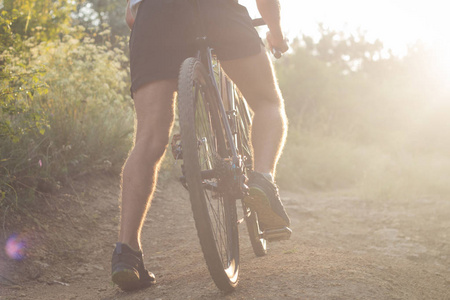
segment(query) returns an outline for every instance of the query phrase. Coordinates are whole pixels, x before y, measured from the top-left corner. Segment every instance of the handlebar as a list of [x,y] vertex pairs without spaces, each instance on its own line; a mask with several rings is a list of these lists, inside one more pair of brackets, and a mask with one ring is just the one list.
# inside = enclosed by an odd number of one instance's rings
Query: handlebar
[[[257,18],[252,20],[252,25],[255,27],[262,26],[266,25],[265,21],[261,18]],[[282,52],[280,50],[273,48],[272,47],[271,51],[273,55],[276,59],[278,59],[282,57]]]
[[257,18],[252,20],[252,25],[255,27],[262,26],[266,25],[265,21],[261,18]]

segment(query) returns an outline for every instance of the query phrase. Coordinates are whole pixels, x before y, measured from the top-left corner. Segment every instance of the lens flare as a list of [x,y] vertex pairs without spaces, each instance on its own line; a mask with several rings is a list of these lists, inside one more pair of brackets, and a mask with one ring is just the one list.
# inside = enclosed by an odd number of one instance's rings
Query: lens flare
[[26,241],[22,238],[16,234],[13,234],[13,235],[9,237],[6,243],[5,250],[8,257],[15,260],[21,260],[25,258],[26,252]]

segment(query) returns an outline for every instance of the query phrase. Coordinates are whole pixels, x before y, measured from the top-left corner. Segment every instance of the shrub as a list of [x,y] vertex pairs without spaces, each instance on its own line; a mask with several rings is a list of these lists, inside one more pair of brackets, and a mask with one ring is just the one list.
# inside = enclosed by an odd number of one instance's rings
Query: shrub
[[15,199],[15,205],[32,197],[17,197],[17,192],[25,189],[31,191],[28,195],[32,196],[35,190],[47,191],[52,190],[69,178],[97,169],[110,169],[119,170],[131,143],[133,127],[133,111],[129,95],[128,74],[125,67],[127,59],[121,50],[114,48],[107,42],[101,45],[95,44],[89,37],[79,38],[82,28],[76,28],[59,40],[37,43],[32,38],[26,41],[28,51],[17,54],[11,49],[4,51],[0,57],[4,64],[3,78],[1,82],[0,117],[0,193],[1,205],[11,204],[11,199]]

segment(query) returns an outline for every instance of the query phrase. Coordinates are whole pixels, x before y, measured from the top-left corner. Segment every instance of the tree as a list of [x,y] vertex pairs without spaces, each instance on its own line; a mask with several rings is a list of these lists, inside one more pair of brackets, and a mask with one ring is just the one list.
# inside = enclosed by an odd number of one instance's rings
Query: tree
[[107,24],[111,31],[111,37],[120,36],[129,36],[129,29],[125,22],[124,13],[125,15],[125,1],[121,0],[82,0],[78,5],[74,22],[87,28],[96,30],[100,28],[103,24]]
[[354,34],[348,34],[328,29],[323,24],[319,24],[319,32],[321,36],[318,42],[314,42],[313,38],[307,36],[303,36],[303,42],[308,52],[315,56],[321,60],[330,64],[336,65],[345,72],[349,72],[364,68],[365,64],[373,61],[378,60],[382,57],[381,53],[383,49],[383,45],[380,40],[376,40],[373,42],[368,41],[362,31],[358,29]]
[[0,33],[2,37],[2,48],[12,46],[14,40],[25,40],[30,37],[35,37],[38,42],[57,38],[59,35],[67,31],[71,21],[70,13],[75,9],[75,5],[73,1],[65,0],[43,0],[39,1],[25,0],[5,0],[3,9],[1,13],[2,17],[0,27]]

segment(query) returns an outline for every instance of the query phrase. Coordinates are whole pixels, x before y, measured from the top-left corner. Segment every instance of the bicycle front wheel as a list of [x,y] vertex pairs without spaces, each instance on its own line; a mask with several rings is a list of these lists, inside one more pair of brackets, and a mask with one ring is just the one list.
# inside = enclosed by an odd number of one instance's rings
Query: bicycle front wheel
[[183,63],[179,73],[178,101],[184,169],[186,181],[188,187],[194,219],[204,257],[213,280],[218,288],[224,291],[232,291],[238,283],[239,263],[239,248],[236,205],[236,201],[220,188],[220,170],[224,170],[222,165],[228,154],[226,141],[216,95],[214,88],[208,79],[207,73],[201,62],[194,58],[188,58]]

